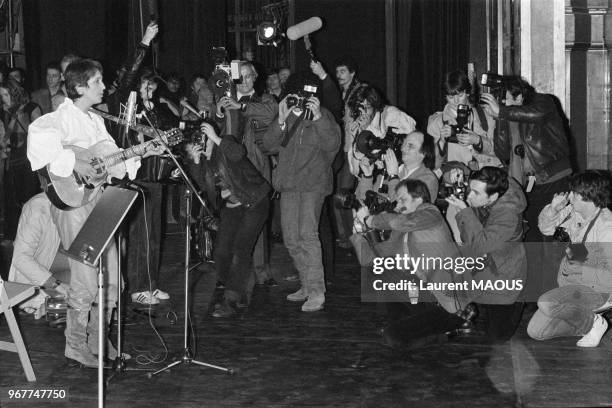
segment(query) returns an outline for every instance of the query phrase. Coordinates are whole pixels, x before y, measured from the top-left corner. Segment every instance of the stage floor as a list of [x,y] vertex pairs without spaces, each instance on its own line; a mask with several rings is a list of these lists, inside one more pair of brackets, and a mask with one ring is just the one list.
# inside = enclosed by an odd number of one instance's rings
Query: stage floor
[[[477,407],[571,407],[612,406],[612,348],[610,334],[605,336],[599,348],[583,349],[575,347],[576,338],[539,342],[529,339],[524,331],[531,312],[524,313],[522,325],[512,340],[504,344],[492,345],[477,339],[460,339],[444,343],[429,344],[410,351],[393,350],[382,345],[378,331],[386,321],[383,305],[360,302],[359,270],[350,250],[338,249],[334,285],[328,290],[325,311],[308,314],[300,311],[300,304],[286,301],[284,296],[297,288],[297,283],[285,282],[282,277],[294,271],[283,244],[275,244],[272,253],[273,272],[280,286],[272,288],[256,287],[250,308],[235,319],[215,319],[210,316],[209,309],[214,290],[215,274],[208,265],[199,266],[193,273],[193,321],[197,339],[195,358],[202,361],[233,368],[237,374],[230,376],[216,370],[192,365],[180,365],[151,379],[142,371],[128,371],[112,379],[106,389],[106,407],[117,407]],[[0,406],[5,407],[94,407],[97,403],[97,370],[69,368],[65,363],[63,330],[49,327],[45,321],[20,315],[21,326],[38,382],[27,383],[16,353],[0,352]],[[168,354],[164,362],[165,351],[149,324],[146,311],[129,305],[125,335],[125,351],[136,357],[127,364],[131,368],[161,368],[183,353],[183,295],[182,234],[175,232],[165,236],[161,285],[173,297],[153,309],[152,320],[167,344]],[[66,399],[43,403],[40,399],[9,399],[9,390],[44,389],[65,390]],[[8,339],[8,328],[2,318],[0,338]],[[156,357],[157,363],[141,365],[135,362],[145,363]]]

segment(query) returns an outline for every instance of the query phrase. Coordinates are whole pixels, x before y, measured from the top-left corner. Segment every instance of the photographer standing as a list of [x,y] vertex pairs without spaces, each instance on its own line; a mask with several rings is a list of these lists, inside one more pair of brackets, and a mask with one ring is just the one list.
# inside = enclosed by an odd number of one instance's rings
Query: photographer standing
[[609,175],[604,172],[592,170],[574,176],[570,181],[570,193],[557,194],[539,215],[539,227],[542,234],[551,235],[562,228],[569,243],[566,257],[562,260],[557,277],[559,287],[543,294],[538,301],[538,309],[530,321],[527,330],[530,337],[541,340],[564,336],[583,336],[576,344],[580,347],[597,347],[608,326],[606,319],[600,313],[612,308],[612,269],[612,213],[608,208],[612,187]]
[[[331,165],[340,146],[340,128],[329,110],[321,107],[319,98],[314,95],[299,98],[296,94],[303,89],[303,85],[290,87],[291,79],[287,82],[289,95],[279,103],[277,120],[273,120],[263,138],[263,145],[266,150],[279,152],[279,160],[273,176],[273,187],[281,193],[281,223],[284,242],[300,275],[301,287],[298,291],[287,296],[289,301],[306,301],[302,306],[302,311],[309,312],[322,310],[325,300],[325,286],[321,252],[321,244],[317,234],[322,205],[325,197],[332,192],[333,178]],[[288,99],[298,103],[288,107]]]
[[383,97],[377,89],[367,83],[361,83],[353,92],[348,102],[348,108],[350,111],[350,117],[349,121],[346,125],[346,138],[350,140],[352,146],[348,154],[349,166],[351,173],[359,178],[360,174],[360,160],[365,156],[356,150],[355,139],[362,131],[369,131],[376,137],[381,138],[385,137],[390,127],[394,133],[401,134],[408,134],[414,131],[416,126],[414,119],[394,106],[385,104]]
[[466,74],[462,71],[454,71],[446,74],[442,89],[447,103],[442,111],[432,114],[428,120],[427,132],[433,137],[438,147],[435,168],[439,169],[444,161],[457,161],[467,164],[474,159],[477,163],[479,168],[486,166],[501,166],[501,162],[495,155],[493,144],[493,139],[495,123],[491,116],[487,116],[481,107],[471,103],[470,98],[472,87]]
[[[486,112],[498,119],[498,129],[495,134],[495,152],[508,166],[510,176],[515,178],[525,189],[529,204],[524,215],[530,227],[525,234],[525,242],[542,242],[544,237],[538,229],[538,216],[542,210],[552,199],[555,194],[566,191],[571,173],[570,152],[568,141],[561,115],[552,96],[537,93],[531,85],[519,77],[505,77],[505,104],[501,106],[492,94],[483,94],[481,98]],[[546,247],[539,244],[530,244],[528,247],[530,287],[536,287],[536,279],[541,272],[542,266],[549,258]],[[558,265],[550,265],[545,271],[555,271]],[[550,287],[551,282],[543,281],[544,287]]]
[[522,303],[515,303],[521,292],[527,269],[525,250],[522,243],[522,214],[527,204],[523,191],[516,181],[509,179],[505,170],[495,167],[484,167],[470,175],[467,203],[453,195],[446,199],[450,204],[459,208],[456,218],[463,242],[462,253],[475,257],[485,257],[487,260],[485,269],[474,274],[474,280],[493,282],[500,280],[514,282],[513,286],[507,286],[504,290],[484,289],[475,294],[475,301],[481,304],[487,310],[488,322],[487,332],[490,337],[504,341],[511,337],[520,321],[522,310]]

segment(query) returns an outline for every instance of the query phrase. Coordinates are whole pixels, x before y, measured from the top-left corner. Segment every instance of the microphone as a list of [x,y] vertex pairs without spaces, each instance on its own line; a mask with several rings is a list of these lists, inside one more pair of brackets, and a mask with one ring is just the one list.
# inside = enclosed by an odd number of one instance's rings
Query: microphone
[[180,102],[180,105],[187,109],[187,110],[201,118],[202,118],[202,114],[195,109],[186,99],[182,99]]
[[136,91],[131,91],[128,98],[126,108],[126,116],[125,114],[126,126],[129,126],[128,127],[133,124],[136,108],[136,104],[137,96]]
[[288,28],[286,33],[287,37],[291,40],[296,40],[318,30],[322,27],[322,22],[321,18],[317,17],[312,17],[308,19],[299,23]]

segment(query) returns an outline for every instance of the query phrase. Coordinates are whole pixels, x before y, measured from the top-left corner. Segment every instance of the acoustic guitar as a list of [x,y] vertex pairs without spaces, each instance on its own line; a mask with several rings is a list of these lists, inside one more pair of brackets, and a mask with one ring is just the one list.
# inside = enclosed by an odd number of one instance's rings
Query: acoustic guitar
[[[136,156],[142,156],[150,149],[163,145],[157,138],[121,151],[111,140],[104,140],[86,149],[75,146],[64,146],[74,152],[77,160],[88,152],[94,156],[91,163],[97,174],[93,177],[85,178],[74,172],[70,176],[64,177],[57,176],[51,172],[48,165],[38,171],[40,181],[47,196],[54,206],[62,210],[72,210],[83,206],[91,201],[99,189],[109,177],[123,178],[126,172],[125,161]],[[183,135],[179,129],[172,129],[161,134],[161,138],[166,145],[173,146],[183,141]]]

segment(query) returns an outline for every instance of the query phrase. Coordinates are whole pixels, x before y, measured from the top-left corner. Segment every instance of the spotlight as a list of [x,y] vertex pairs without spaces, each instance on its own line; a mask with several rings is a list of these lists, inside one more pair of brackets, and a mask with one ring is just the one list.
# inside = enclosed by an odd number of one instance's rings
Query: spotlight
[[281,38],[280,30],[278,26],[275,22],[264,21],[258,25],[257,30],[257,35],[258,45],[271,45],[278,46],[282,37]]

